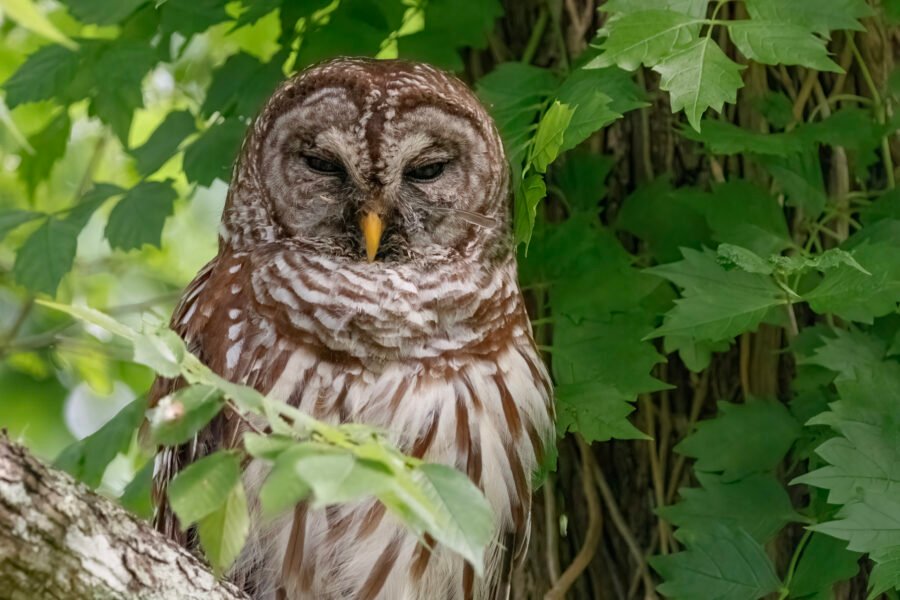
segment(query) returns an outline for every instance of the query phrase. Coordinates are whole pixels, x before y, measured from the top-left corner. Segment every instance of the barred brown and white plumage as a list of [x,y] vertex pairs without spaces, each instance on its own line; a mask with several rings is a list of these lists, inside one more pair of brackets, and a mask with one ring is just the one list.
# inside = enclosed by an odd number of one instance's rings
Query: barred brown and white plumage
[[[527,546],[532,474],[553,434],[551,389],[547,372],[535,347],[518,284],[509,224],[508,171],[500,139],[487,113],[464,83],[425,64],[338,58],[309,69],[284,83],[271,97],[248,133],[235,169],[222,222],[219,253],[190,284],[173,318],[173,326],[198,356],[215,371],[332,423],[359,422],[381,427],[405,453],[460,468],[483,490],[495,513],[498,534],[486,553],[484,579],[475,578],[473,568],[444,548],[423,545],[373,499],[314,511],[304,503],[273,524],[257,523],[232,575],[256,598],[314,599],[491,599],[507,597],[511,568]],[[158,497],[177,470],[211,451],[238,444],[243,424],[226,411],[188,444],[159,456],[156,477]],[[164,502],[157,515],[158,527],[187,544]],[[251,498],[265,476],[265,465],[250,462],[244,476]],[[159,379],[151,394],[155,400],[170,392],[178,383]]]

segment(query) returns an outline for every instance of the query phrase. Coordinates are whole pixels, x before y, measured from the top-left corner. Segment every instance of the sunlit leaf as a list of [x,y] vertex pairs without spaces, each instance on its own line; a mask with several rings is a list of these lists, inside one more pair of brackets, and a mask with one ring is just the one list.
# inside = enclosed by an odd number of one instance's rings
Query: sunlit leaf
[[119,453],[127,450],[142,420],[147,402],[145,397],[139,397],[121,410],[116,415],[93,434],[65,449],[55,461],[55,466],[66,471],[93,488],[99,486],[108,465]]
[[23,27],[32,31],[54,42],[70,48],[77,48],[76,44],[58,29],[43,13],[36,2],[32,0],[0,0],[0,8],[4,14]]
[[744,86],[740,73],[742,67],[727,57],[720,47],[707,36],[667,56],[653,67],[661,75],[660,88],[670,93],[672,112],[684,110],[690,124],[695,130],[700,131],[700,122],[702,116],[709,107],[721,112],[724,103],[735,103],[737,90]]
[[605,30],[601,30],[601,35],[607,36],[601,46],[603,53],[588,64],[587,68],[607,67],[615,64],[627,70],[635,70],[639,65],[654,66],[670,55],[676,48],[680,48],[691,42],[693,35],[692,27],[701,22],[701,19],[669,10],[645,10],[626,14],[607,23]]
[[199,520],[197,530],[201,546],[216,573],[223,574],[238,556],[249,534],[250,524],[246,495],[242,484],[238,481],[223,499],[221,506]]
[[234,452],[219,451],[193,463],[180,472],[168,485],[168,494],[169,502],[184,529],[203,518],[214,513],[223,506],[234,488],[240,483],[240,459]]

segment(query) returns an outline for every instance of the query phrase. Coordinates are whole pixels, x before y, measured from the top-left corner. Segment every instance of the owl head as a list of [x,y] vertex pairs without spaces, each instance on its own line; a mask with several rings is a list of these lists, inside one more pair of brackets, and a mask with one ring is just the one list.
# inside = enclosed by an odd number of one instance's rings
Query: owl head
[[235,170],[223,220],[222,242],[239,251],[261,244],[283,242],[341,260],[384,263],[441,261],[509,253],[508,171],[502,144],[492,120],[470,89],[457,78],[425,64],[404,61],[340,58],[311,67],[283,83],[269,99],[247,135]]

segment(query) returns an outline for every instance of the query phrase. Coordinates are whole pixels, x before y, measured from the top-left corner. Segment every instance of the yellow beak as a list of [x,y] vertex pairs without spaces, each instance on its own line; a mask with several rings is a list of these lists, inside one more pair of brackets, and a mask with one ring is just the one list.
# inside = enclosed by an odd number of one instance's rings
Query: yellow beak
[[383,220],[375,212],[369,212],[360,218],[360,225],[365,241],[367,257],[370,263],[374,261],[379,247],[384,228]]

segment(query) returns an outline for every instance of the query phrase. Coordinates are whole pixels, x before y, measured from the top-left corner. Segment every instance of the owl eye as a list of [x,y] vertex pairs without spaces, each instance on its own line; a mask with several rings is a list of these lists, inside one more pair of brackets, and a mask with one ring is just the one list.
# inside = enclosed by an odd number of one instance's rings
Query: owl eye
[[312,170],[322,174],[335,175],[342,175],[346,172],[340,163],[321,158],[316,156],[308,155],[304,155],[303,158],[306,163]]
[[447,163],[445,162],[435,162],[416,167],[408,170],[404,174],[404,176],[409,179],[420,182],[427,182],[435,179],[442,174]]

